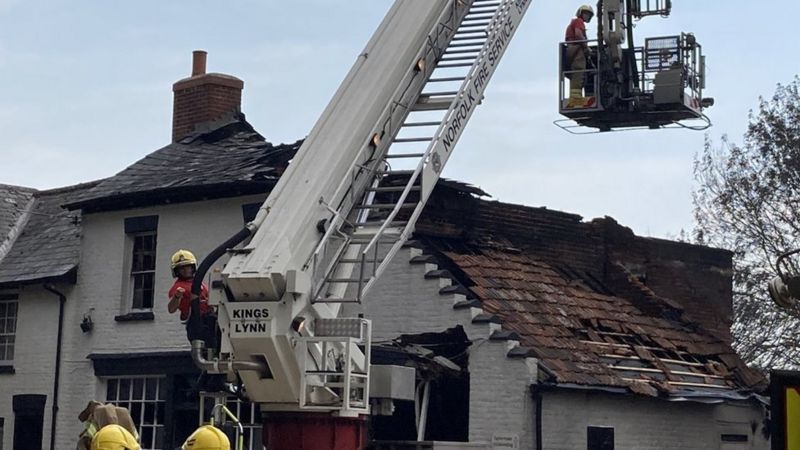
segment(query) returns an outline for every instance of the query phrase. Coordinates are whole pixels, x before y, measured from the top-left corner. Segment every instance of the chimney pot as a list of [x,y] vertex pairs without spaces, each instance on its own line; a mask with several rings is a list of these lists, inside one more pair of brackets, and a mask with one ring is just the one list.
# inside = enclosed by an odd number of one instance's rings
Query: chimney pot
[[206,72],[207,52],[202,50],[194,50],[193,53],[193,58],[192,77],[205,74]]

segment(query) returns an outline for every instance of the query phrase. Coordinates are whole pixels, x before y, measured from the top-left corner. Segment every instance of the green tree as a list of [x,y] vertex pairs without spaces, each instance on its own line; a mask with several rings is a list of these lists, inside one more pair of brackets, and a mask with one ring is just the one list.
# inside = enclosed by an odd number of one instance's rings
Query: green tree
[[767,281],[776,275],[774,264],[778,254],[800,247],[800,78],[796,78],[789,85],[779,85],[772,99],[760,99],[759,111],[750,113],[748,129],[740,146],[724,137],[718,146],[707,139],[704,151],[695,158],[695,177],[697,185],[694,195],[696,227],[694,239],[700,243],[734,251],[734,336],[736,348],[746,361],[762,368],[800,367],[800,310],[782,310],[772,303],[767,292]]

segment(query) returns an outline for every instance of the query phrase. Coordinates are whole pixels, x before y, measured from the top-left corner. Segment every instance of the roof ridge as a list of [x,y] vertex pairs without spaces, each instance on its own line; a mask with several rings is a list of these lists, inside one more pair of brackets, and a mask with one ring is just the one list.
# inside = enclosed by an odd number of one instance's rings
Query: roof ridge
[[93,187],[106,180],[108,178],[102,178],[104,179],[99,179],[66,186],[37,191],[38,196],[49,195],[54,195],[75,192],[84,189],[88,189]]
[[8,184],[4,183],[0,183],[0,188],[8,188],[26,191],[29,192],[39,192],[39,190],[35,188],[24,186]]

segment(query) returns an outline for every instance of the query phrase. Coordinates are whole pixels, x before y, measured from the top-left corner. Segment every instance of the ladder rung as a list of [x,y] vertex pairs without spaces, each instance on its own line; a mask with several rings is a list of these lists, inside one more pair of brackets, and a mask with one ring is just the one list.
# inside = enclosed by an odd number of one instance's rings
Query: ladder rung
[[[370,221],[368,222],[355,222],[354,225],[357,226],[375,226],[379,227],[383,225],[383,222],[377,221]],[[392,221],[391,223],[390,221],[390,226],[397,224],[399,226],[403,226],[407,225],[408,221]]]
[[[396,242],[401,238],[397,235],[390,235],[382,238],[378,243],[383,244],[394,243]],[[366,238],[362,239],[352,239],[350,242],[351,245],[363,245],[368,244],[372,242],[372,238]]]
[[444,55],[453,54],[471,54],[469,53],[479,54],[480,50],[479,48],[475,48],[477,49],[459,50],[447,50],[444,54]]
[[490,25],[491,21],[487,21],[471,23],[468,21],[464,21],[460,27],[459,27],[458,31],[461,32],[465,31],[468,28],[477,28],[484,29]]
[[392,171],[380,171],[376,172],[377,174],[382,175],[390,176],[395,175],[411,175],[416,171],[412,170],[396,170]]
[[437,68],[445,68],[466,67],[470,67],[474,64],[472,63],[444,63],[446,64],[441,64],[437,65]]
[[412,110],[420,111],[421,110],[445,110],[449,109],[452,104],[455,100],[455,97],[438,97],[434,99],[427,97],[420,97],[418,101],[412,108]]
[[484,30],[480,30],[472,31],[469,30],[465,31],[458,31],[454,34],[455,38],[452,40],[456,40],[460,37],[464,37],[466,35],[475,35],[477,36],[463,38],[466,39],[479,39],[483,38],[487,36],[487,32]]
[[486,19],[490,20],[492,19],[494,15],[493,14],[481,13],[477,12],[479,13],[469,13],[466,17],[464,21],[464,22],[468,22],[478,20]]
[[[344,258],[339,260],[340,263],[349,264],[359,264],[363,261],[360,259],[346,259]],[[367,259],[362,262],[366,263],[380,263],[384,260],[373,260]]]
[[363,280],[356,278],[328,278],[327,277],[326,282],[331,283],[355,283],[362,282]]
[[479,51],[480,49],[484,44],[484,42],[479,42],[481,43],[452,43],[447,47],[450,48],[460,48],[471,47],[475,47],[477,48],[473,51]]
[[471,55],[469,56],[462,56],[446,57],[446,56],[440,59],[440,61],[444,62],[453,61],[470,61],[475,60],[477,55]]
[[424,92],[420,94],[420,98],[444,97],[452,97],[458,94],[458,91],[441,91],[437,92]]
[[[386,204],[359,205],[354,206],[354,209],[366,210],[373,209],[385,210],[389,209],[393,209],[399,205],[391,202]],[[413,208],[418,205],[415,203],[406,203],[400,205],[400,208]]]
[[489,14],[494,14],[497,10],[497,6],[487,5],[475,5],[468,13],[468,15]]
[[400,154],[392,154],[385,156],[385,159],[393,159],[414,158],[420,158],[426,155],[424,154],[426,153],[404,153]]
[[[406,186],[393,186],[389,187],[370,187],[365,190],[372,192],[403,192],[406,188]],[[412,186],[410,190],[413,191],[419,191],[421,186]]]
[[[481,36],[473,36],[467,37],[461,36],[457,36],[452,39],[452,41],[459,41],[474,40],[483,39],[486,37],[484,32],[483,34],[485,35]],[[481,44],[475,44],[478,45],[482,45],[485,43],[485,39],[484,42],[479,43]]]
[[434,137],[416,137],[412,138],[397,138],[393,141],[396,143],[404,143],[425,142],[429,142],[434,139],[432,138]]
[[429,82],[446,82],[463,81],[467,78],[464,77],[440,77],[436,78],[433,78],[429,79]]
[[[312,303],[341,303],[345,304],[354,303],[362,303],[356,298],[343,298],[341,299],[317,299],[312,301]],[[351,401],[351,405],[353,404]]]
[[403,124],[403,127],[422,127],[437,126],[441,125],[441,122],[438,122],[432,121],[430,122],[407,122]]

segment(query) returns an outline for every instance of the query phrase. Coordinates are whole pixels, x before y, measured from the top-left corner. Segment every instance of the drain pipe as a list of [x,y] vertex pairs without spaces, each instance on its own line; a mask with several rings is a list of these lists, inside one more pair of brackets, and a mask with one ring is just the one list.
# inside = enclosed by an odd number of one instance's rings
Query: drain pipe
[[238,370],[255,371],[263,374],[268,372],[266,364],[253,361],[240,361],[229,359],[221,360],[217,359],[211,360],[206,359],[204,355],[205,343],[201,340],[193,340],[191,343],[191,353],[194,364],[200,369],[210,374],[231,374]]
[[62,341],[64,314],[66,300],[66,296],[55,288],[52,284],[44,284],[43,288],[59,297],[59,312],[57,336],[57,344],[55,362],[55,369],[53,387],[53,393],[50,442],[50,450],[55,450],[56,428],[59,399],[59,385],[61,362]]

